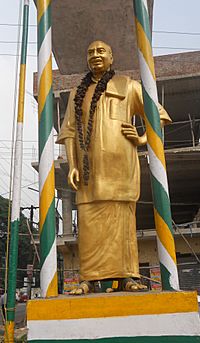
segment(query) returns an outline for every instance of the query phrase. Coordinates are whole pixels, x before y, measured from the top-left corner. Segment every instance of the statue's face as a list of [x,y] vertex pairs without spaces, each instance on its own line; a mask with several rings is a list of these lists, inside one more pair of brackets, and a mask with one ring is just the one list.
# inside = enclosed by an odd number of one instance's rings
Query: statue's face
[[92,43],[91,43],[88,49],[87,54],[87,58],[88,66],[91,71],[95,73],[103,73],[110,69],[111,64],[112,66],[113,60],[111,48],[108,45],[101,41],[96,41]]

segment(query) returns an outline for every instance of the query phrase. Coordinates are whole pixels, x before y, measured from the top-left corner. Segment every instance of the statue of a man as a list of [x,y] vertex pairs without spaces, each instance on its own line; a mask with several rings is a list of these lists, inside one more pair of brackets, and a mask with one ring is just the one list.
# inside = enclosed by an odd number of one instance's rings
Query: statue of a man
[[[146,134],[139,136],[135,127],[131,123],[134,115],[144,116],[144,111],[141,86],[138,82],[126,76],[116,75],[112,69],[113,57],[111,47],[101,41],[95,41],[88,46],[87,57],[89,72],[83,79],[77,89],[72,90],[69,99],[66,113],[57,142],[61,144],[65,144],[69,166],[68,183],[77,191],[76,198],[78,213],[80,277],[81,282],[80,287],[72,292],[75,295],[90,292],[92,281],[109,280],[117,280],[122,290],[132,291],[144,288],[140,282],[135,214],[136,204],[140,194],[140,170],[137,150],[137,146],[144,145],[147,141]],[[160,104],[159,109],[162,126],[172,121],[166,112]]]

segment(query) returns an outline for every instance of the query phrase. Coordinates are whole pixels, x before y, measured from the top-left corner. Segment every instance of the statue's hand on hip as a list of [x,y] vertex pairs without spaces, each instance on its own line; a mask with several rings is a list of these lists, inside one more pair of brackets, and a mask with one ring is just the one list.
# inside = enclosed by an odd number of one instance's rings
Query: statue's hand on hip
[[134,146],[138,146],[146,144],[146,134],[142,135],[144,136],[139,136],[137,131],[136,127],[128,123],[122,123],[121,127],[121,131],[123,135],[124,135],[126,139],[130,140],[131,142]]
[[77,168],[72,168],[69,170],[68,179],[68,183],[73,189],[77,191],[78,190],[79,176],[79,172]]

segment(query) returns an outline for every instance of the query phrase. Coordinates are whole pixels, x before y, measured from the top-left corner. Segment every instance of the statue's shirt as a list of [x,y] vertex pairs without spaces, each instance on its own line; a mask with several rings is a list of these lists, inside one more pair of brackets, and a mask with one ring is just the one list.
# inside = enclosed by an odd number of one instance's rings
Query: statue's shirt
[[[75,142],[77,158],[77,163],[80,174],[80,184],[77,193],[77,204],[108,200],[119,201],[137,201],[140,193],[140,170],[137,149],[121,132],[121,127],[122,123],[131,123],[133,115],[139,115],[143,118],[144,112],[141,87],[138,82],[124,76],[115,76],[108,82],[106,91],[101,96],[94,114],[93,128],[89,150],[89,157],[90,173],[88,187],[83,184],[83,153],[79,145],[78,135],[75,123],[74,98],[76,90],[71,92],[66,113],[60,133],[57,142],[62,144],[66,138],[73,138]],[[91,100],[95,89],[96,84],[92,84],[87,91],[82,107],[83,111],[83,118],[84,132],[87,125]],[[159,105],[160,118],[167,122],[171,121],[166,111]]]

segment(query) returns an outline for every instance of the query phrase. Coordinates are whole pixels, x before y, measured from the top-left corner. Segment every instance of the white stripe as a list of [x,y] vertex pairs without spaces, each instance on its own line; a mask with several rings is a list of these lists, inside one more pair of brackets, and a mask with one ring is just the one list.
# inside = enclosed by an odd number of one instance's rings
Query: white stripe
[[197,312],[192,312],[190,313],[160,314],[158,315],[140,315],[124,317],[93,318],[83,319],[61,320],[42,320],[28,321],[27,325],[28,327],[28,341],[35,340],[44,339],[48,340],[52,339],[56,340],[63,339],[67,340],[96,339],[114,337],[128,337],[151,336],[170,336],[175,335],[179,336],[188,335],[190,336],[195,335],[200,335],[200,320]]
[[48,61],[50,57],[52,49],[51,38],[51,27],[50,27],[43,41],[39,51],[38,58],[38,87],[39,85],[39,84],[42,72]]
[[43,264],[41,270],[40,277],[41,289],[42,297],[46,297],[47,291],[50,284],[54,276],[57,271],[57,258],[56,243],[56,239],[55,239],[50,251]]
[[15,147],[14,169],[13,182],[13,190],[12,203],[12,207],[11,220],[12,222],[18,219],[19,219],[20,213],[21,192],[21,188],[22,168],[22,164],[23,144],[22,140],[23,134],[23,123],[19,122],[17,124],[16,140]]
[[147,14],[149,14],[148,9],[147,1],[146,0],[142,0],[144,7],[146,8]]
[[169,198],[168,183],[166,171],[163,165],[159,159],[157,157],[149,144],[147,144],[148,148],[148,151],[150,159],[150,168],[153,175],[160,183],[163,187]]
[[171,286],[174,290],[179,290],[179,283],[177,267],[175,263],[159,239],[158,235],[157,237],[157,242],[159,259],[160,263],[162,263],[169,272],[170,273],[169,282]]
[[54,129],[52,128],[47,141],[42,152],[40,160],[39,169],[39,184],[40,194],[41,194],[44,184],[52,167],[52,165],[54,162],[54,144],[53,131]]
[[29,5],[29,0],[24,0],[24,5],[30,6]]
[[142,52],[138,49],[138,54],[140,63],[141,77],[144,87],[149,96],[153,101],[158,108],[158,98],[157,91],[156,82],[153,77],[149,68],[148,64],[147,64],[145,59],[143,56]]

